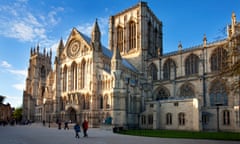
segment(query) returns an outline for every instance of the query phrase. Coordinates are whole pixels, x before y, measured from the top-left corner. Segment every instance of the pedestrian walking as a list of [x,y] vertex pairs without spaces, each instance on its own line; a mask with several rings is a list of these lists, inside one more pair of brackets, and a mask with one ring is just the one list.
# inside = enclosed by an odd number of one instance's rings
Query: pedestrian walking
[[45,120],[43,120],[42,124],[43,122],[43,126],[45,126]]
[[81,132],[79,123],[76,123],[74,126],[75,134],[75,138],[80,138],[79,133],[80,132]]
[[58,129],[61,130],[61,121],[59,121],[58,124]]
[[65,121],[64,126],[64,130],[68,129],[69,131],[68,122],[69,121]]
[[83,131],[84,135],[84,137],[87,137],[88,136],[87,132],[88,128],[88,122],[89,121],[85,120],[84,121],[82,124]]

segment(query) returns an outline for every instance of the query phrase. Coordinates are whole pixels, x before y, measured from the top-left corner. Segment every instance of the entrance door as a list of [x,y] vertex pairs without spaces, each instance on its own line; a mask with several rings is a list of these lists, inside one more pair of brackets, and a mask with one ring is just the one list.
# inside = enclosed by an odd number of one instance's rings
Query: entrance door
[[77,121],[76,110],[72,108],[71,107],[69,114],[69,118],[72,122],[76,122]]

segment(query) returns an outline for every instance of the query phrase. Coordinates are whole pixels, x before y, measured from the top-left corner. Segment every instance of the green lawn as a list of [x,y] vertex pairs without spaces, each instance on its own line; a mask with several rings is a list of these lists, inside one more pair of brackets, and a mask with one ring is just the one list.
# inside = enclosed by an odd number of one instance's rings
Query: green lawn
[[129,135],[144,136],[151,137],[168,138],[180,138],[197,139],[205,139],[222,140],[235,140],[240,141],[240,133],[226,132],[197,132],[183,131],[165,130],[123,130],[118,133],[123,134]]

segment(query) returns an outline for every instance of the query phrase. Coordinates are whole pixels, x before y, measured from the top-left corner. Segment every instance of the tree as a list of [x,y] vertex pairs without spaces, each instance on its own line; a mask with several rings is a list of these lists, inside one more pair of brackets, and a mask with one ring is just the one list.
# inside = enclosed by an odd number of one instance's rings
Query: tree
[[229,85],[229,90],[230,90],[236,93],[240,93],[240,35],[238,36],[236,36],[229,39],[229,41],[226,46],[228,50],[227,64],[226,62],[225,65],[220,71],[220,72],[219,76],[221,77],[232,78],[233,82],[232,80],[230,87]]
[[0,104],[2,104],[4,100],[5,97],[0,95]]
[[18,122],[20,122],[22,119],[22,107],[19,107],[18,109],[17,107],[13,113],[13,118]]

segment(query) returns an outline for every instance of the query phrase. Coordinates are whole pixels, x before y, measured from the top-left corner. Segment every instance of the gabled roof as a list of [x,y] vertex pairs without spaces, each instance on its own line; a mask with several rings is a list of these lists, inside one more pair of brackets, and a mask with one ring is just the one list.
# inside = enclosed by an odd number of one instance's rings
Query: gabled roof
[[91,38],[84,34],[79,31],[78,30],[79,33],[83,38],[90,46],[91,43]]

